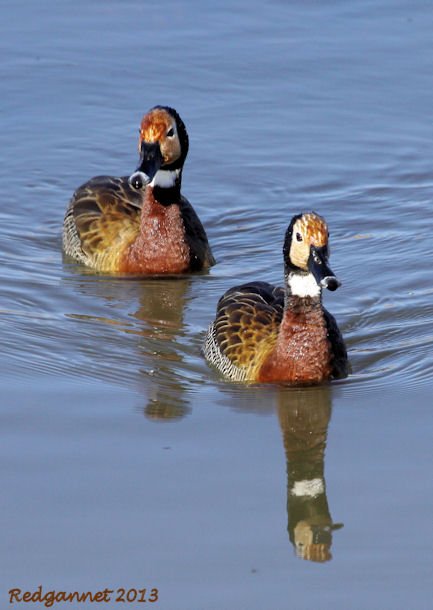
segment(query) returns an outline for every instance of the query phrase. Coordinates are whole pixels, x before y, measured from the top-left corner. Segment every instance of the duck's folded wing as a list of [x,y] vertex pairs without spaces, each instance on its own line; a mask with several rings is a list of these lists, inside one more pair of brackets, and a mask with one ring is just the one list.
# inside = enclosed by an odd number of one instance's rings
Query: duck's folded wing
[[107,176],[99,176],[92,179],[77,189],[72,198],[65,215],[63,234],[63,246],[66,253],[87,264],[103,252],[107,255],[109,251],[118,252],[125,246],[134,240],[139,230],[140,216],[142,201],[142,194],[131,187],[127,178],[115,178]]
[[242,380],[250,377],[249,373],[259,365],[266,354],[275,344],[283,313],[284,299],[284,294],[283,290],[265,282],[255,282],[232,288],[224,294],[218,303],[217,308],[216,318],[209,329],[204,348],[204,353],[208,360],[228,377],[237,380]]

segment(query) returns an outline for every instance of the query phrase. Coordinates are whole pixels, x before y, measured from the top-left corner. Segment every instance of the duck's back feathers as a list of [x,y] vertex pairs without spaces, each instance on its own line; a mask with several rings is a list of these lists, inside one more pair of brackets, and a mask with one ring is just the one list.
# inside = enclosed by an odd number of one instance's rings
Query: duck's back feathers
[[138,235],[140,228],[140,216],[143,198],[140,192],[131,187],[126,177],[97,176],[88,181],[76,190],[66,212],[63,233],[63,246],[65,253],[85,264],[105,271],[115,267],[115,261],[123,251]]
[[261,364],[263,358],[275,345],[283,313],[284,303],[284,290],[268,283],[258,281],[231,288],[220,299],[217,306],[216,318],[209,328],[203,349],[205,357],[226,376],[235,381],[242,381],[254,377],[254,372]]

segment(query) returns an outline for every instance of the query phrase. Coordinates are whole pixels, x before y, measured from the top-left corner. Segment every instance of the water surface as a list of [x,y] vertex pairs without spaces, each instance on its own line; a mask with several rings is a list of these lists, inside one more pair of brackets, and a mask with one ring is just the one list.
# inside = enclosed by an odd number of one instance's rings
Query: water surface
[[[158,587],[160,610],[282,610],[286,608],[428,608],[431,604],[431,465],[433,342],[431,203],[433,190],[432,53],[433,12],[429,3],[382,0],[374,2],[202,2],[165,0],[155,7],[136,0],[37,4],[19,0],[0,9],[3,161],[0,167],[1,384],[2,560],[0,597],[6,606],[10,588],[76,591]],[[180,112],[191,136],[182,187],[205,225],[218,263],[208,274],[169,280],[115,278],[94,274],[62,259],[60,234],[64,211],[74,189],[95,174],[125,175],[135,168],[137,131],[141,115],[155,104],[170,104]],[[325,216],[331,228],[332,267],[344,285],[324,298],[345,334],[354,373],[346,380],[318,388],[248,387],[223,381],[201,358],[200,346],[220,295],[229,287],[250,278],[282,282],[282,239],[292,214],[313,209]],[[304,502],[296,492],[304,479],[315,481],[315,491]]]

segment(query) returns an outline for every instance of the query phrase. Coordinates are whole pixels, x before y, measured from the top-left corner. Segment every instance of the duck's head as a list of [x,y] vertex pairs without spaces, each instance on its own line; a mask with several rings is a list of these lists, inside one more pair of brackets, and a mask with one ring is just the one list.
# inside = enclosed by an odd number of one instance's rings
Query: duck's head
[[302,297],[311,297],[320,296],[322,287],[332,291],[336,290],[341,284],[334,274],[328,264],[329,252],[329,233],[327,225],[323,218],[314,212],[298,214],[293,217],[286,233],[283,251],[287,284],[291,294]]
[[184,123],[174,108],[163,106],[155,106],[143,117],[140,128],[139,142],[138,146],[140,157],[137,169],[129,178],[130,184],[136,188],[141,188],[147,184],[164,188],[171,188],[176,185],[180,186],[182,168],[188,151],[189,142],[187,133]]

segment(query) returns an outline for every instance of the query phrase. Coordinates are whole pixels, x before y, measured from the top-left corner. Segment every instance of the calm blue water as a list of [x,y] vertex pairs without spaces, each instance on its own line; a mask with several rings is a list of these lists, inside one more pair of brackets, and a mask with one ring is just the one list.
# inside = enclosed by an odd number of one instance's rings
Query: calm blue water
[[[74,591],[159,588],[159,602],[143,606],[162,610],[303,610],[308,608],[424,610],[431,607],[433,490],[431,480],[433,333],[431,209],[433,196],[433,3],[393,0],[357,2],[202,2],[77,1],[67,2],[16,0],[0,7],[0,56],[2,160],[0,167],[0,324],[2,343],[0,358],[1,557],[0,606],[10,608],[8,589]],[[219,296],[229,287],[248,278],[282,282],[282,239],[292,214],[312,208],[326,217],[331,229],[332,267],[343,282],[342,289],[325,297],[347,340],[353,373],[348,380],[319,388],[245,387],[225,382],[201,360],[200,345]],[[97,276],[62,259],[60,238],[64,212],[74,188],[96,174],[126,175],[137,165],[137,131],[142,114],[157,103],[176,107],[191,135],[182,188],[205,224],[218,264],[206,275],[170,280],[132,280]],[[321,491],[311,501],[300,503],[293,491],[304,478],[315,480]],[[114,599],[103,607],[120,608]]]

